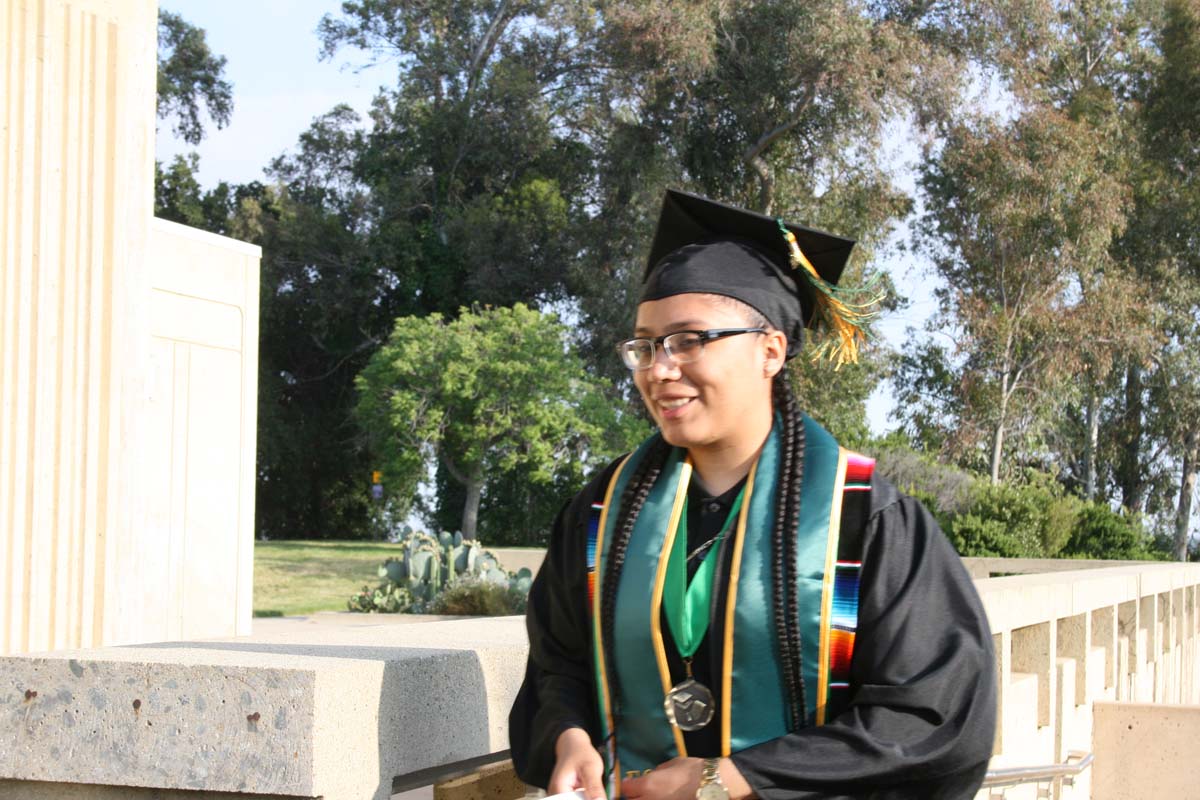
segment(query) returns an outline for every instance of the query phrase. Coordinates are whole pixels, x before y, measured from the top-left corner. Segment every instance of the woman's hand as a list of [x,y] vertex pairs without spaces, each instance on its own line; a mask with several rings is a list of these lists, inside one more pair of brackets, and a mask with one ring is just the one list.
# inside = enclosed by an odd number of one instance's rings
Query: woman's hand
[[621,793],[627,800],[695,800],[696,791],[699,785],[704,761],[699,758],[686,758],[678,757],[660,765],[650,772],[640,777],[621,780]]
[[[695,800],[703,769],[703,758],[675,758],[660,765],[644,776],[621,780],[621,790],[625,800]],[[740,772],[729,758],[721,758],[718,769],[721,779],[729,794],[731,800],[746,800],[753,797],[753,791]]]
[[581,728],[568,728],[559,735],[555,747],[556,761],[546,792],[550,795],[583,789],[588,800],[605,800],[606,794],[603,784],[603,762],[599,752],[592,745],[589,735]]

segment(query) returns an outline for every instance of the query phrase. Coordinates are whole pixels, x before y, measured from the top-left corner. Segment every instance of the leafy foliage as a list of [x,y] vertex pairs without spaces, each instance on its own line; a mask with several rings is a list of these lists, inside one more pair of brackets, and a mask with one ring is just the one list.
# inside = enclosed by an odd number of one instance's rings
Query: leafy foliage
[[201,117],[201,104],[206,108],[209,118],[221,129],[229,123],[233,109],[233,87],[224,77],[226,58],[211,53],[203,30],[192,25],[175,13],[160,10],[158,15],[157,114],[160,119],[175,118],[174,133],[189,144],[197,145],[204,138],[204,127]]
[[[1120,503],[1136,527],[1173,528],[1179,556],[1187,550],[1200,458],[1200,362],[1200,186],[1196,138],[1200,125],[1200,8],[1195,0],[923,3],[902,0],[660,3],[642,0],[528,2],[351,0],[319,24],[324,56],[393,61],[397,76],[364,119],[343,106],[322,115],[268,171],[271,185],[199,187],[194,156],[161,166],[156,179],[156,214],[263,245],[257,524],[263,536],[359,536],[372,530],[366,476],[383,466],[393,503],[435,466],[436,497],[420,512],[453,530],[470,507],[488,541],[534,543],[588,468],[636,441],[644,431],[627,374],[611,353],[611,341],[629,329],[661,189],[676,186],[857,237],[860,242],[844,280],[858,281],[904,218],[918,211],[915,247],[933,258],[942,288],[936,339],[915,337],[900,355],[873,347],[863,365],[838,371],[799,362],[789,367],[801,404],[852,448],[866,444],[865,399],[890,374],[910,443],[955,465],[942,475],[927,458],[897,451],[883,457],[969,546],[990,552],[1049,553],[1062,544],[1061,510],[1072,502],[1042,479],[1026,486],[1031,469],[1103,508]],[[461,310],[522,304],[572,321],[555,339],[595,390],[573,394],[582,433],[557,445],[485,447],[413,408],[385,409],[366,432],[355,383],[402,318],[439,318],[447,331]],[[160,112],[188,142],[203,136],[203,108],[218,127],[227,124],[233,101],[221,58],[210,51],[200,30],[164,13],[160,52]],[[902,119],[921,137],[923,165],[915,193],[898,178],[890,134]],[[977,474],[1011,483],[1012,519],[966,477]],[[509,409],[495,415],[539,441],[557,441],[554,427]],[[412,448],[381,465],[369,450],[406,426]],[[482,382],[460,374],[457,391],[467,394],[507,379],[481,370]],[[983,84],[1002,99],[981,106],[968,97]],[[1119,525],[1082,511],[1109,540]]]
[[1056,556],[1070,538],[1081,503],[1078,499],[1065,494],[1054,486],[1028,485],[1020,486],[1008,484],[994,485],[983,484],[976,489],[970,505],[964,513],[952,519],[946,533],[958,552],[965,556],[984,556],[1044,558]]
[[[462,310],[457,319],[447,320],[439,314],[397,319],[392,335],[371,359],[357,381],[360,397],[356,413],[396,495],[412,495],[434,461],[465,488],[462,517],[463,535],[474,539],[480,500],[500,476],[519,470],[522,478],[547,486],[565,473],[577,483],[586,469],[631,447],[630,426],[619,418],[606,400],[604,383],[589,376],[570,346],[570,332],[554,318],[518,304],[511,308]],[[547,525],[550,519],[534,520],[534,525]]]
[[1167,553],[1156,551],[1136,520],[1125,514],[1114,512],[1106,506],[1092,503],[1084,506],[1077,515],[1070,538],[1060,555],[1087,558],[1138,560],[1164,559]]

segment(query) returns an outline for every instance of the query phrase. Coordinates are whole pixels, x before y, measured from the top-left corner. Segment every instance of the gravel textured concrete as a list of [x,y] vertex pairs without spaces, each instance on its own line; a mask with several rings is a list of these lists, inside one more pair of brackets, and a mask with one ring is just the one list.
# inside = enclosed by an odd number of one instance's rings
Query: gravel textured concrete
[[439,619],[322,613],[308,618],[256,620],[254,636],[240,638],[49,653],[0,659],[0,780],[65,783],[362,800],[388,798],[394,777],[507,749],[507,712],[521,680],[527,647],[521,618]]

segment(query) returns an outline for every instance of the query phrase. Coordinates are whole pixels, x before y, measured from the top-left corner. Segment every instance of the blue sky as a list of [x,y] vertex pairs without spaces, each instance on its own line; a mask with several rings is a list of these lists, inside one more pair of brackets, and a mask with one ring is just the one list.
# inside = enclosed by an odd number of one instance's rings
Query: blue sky
[[357,72],[345,63],[356,54],[348,51],[332,61],[319,61],[320,43],[315,31],[323,14],[337,12],[341,3],[327,0],[165,0],[159,6],[204,29],[211,50],[227,58],[226,75],[233,85],[234,109],[230,126],[219,131],[209,123],[205,140],[195,148],[175,139],[169,129],[160,126],[156,150],[159,161],[193,150],[200,155],[200,181],[209,187],[221,180],[243,182],[262,179],[262,169],[272,159],[292,147],[314,118],[345,102],[364,114],[380,85],[391,83],[392,69],[386,64]]
[[[339,12],[339,0],[163,0],[159,6],[204,29],[211,50],[227,58],[226,75],[233,85],[234,109],[230,126],[219,131],[209,123],[205,140],[195,148],[174,138],[168,126],[160,126],[156,148],[158,160],[168,160],[176,154],[196,151],[200,158],[199,180],[209,188],[222,180],[237,183],[263,179],[262,169],[274,158],[289,150],[313,119],[343,102],[364,114],[379,87],[393,82],[394,65],[387,63],[359,70],[364,58],[355,51],[342,51],[331,61],[321,61],[317,26],[323,14]],[[901,348],[910,327],[919,329],[935,309],[931,293],[932,278],[925,263],[892,247],[879,255],[878,267],[889,271],[900,293],[913,299],[909,308],[882,321],[880,334],[892,347]],[[902,186],[911,192],[916,149],[905,127],[898,125],[887,155],[899,171]],[[867,406],[872,431],[879,433],[895,425],[887,420],[893,405],[886,383],[877,390]],[[909,235],[903,227],[894,238],[901,240]]]

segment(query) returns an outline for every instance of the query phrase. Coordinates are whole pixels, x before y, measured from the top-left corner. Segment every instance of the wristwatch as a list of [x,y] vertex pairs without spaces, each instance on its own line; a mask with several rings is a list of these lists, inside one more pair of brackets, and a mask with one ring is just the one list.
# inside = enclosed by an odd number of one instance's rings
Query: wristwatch
[[701,778],[696,794],[696,800],[729,800],[729,793],[727,787],[723,784],[718,771],[720,758],[708,758],[704,760]]

